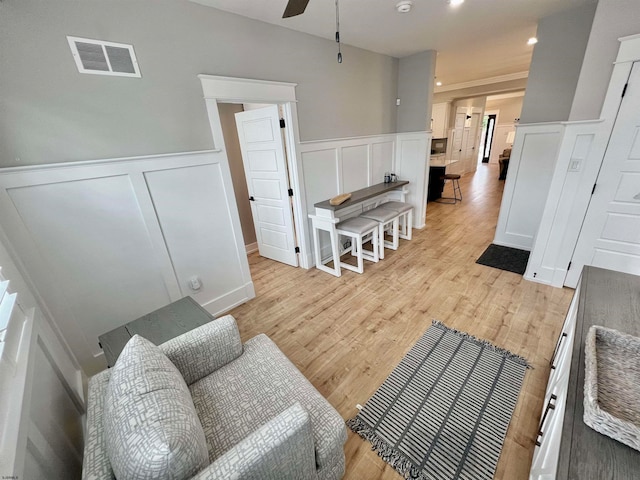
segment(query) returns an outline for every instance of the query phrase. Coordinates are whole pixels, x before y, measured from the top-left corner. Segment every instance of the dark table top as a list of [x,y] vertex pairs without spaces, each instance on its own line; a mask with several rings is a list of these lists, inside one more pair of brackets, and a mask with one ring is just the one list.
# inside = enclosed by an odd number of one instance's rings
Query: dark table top
[[615,329],[634,336],[640,336],[640,276],[627,274],[594,267],[586,266],[582,272],[575,336],[558,466],[557,479],[587,480],[640,479],[640,452],[597,432],[586,425],[583,420],[584,409],[583,405],[584,393],[585,362],[584,355],[586,334],[593,324]]
[[378,184],[355,191],[351,193],[352,195],[350,199],[339,205],[331,205],[328,200],[316,203],[314,206],[317,208],[321,208],[336,211],[350,206],[366,200],[373,197],[386,193],[408,184],[410,182],[398,180],[397,182],[383,183]]
[[99,341],[104,352],[107,363],[109,367],[113,366],[122,350],[131,337],[137,334],[158,345],[209,322],[215,318],[192,298],[187,296],[100,336]]

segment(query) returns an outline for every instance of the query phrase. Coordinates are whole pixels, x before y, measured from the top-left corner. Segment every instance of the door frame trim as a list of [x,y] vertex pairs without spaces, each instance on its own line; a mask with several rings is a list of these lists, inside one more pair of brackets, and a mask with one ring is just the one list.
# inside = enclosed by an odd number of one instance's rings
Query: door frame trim
[[294,191],[293,204],[294,227],[296,232],[297,245],[300,249],[299,261],[301,268],[310,269],[309,259],[310,249],[307,241],[308,235],[304,181],[302,174],[301,160],[297,146],[300,142],[295,89],[296,83],[200,74],[198,77],[201,82],[210,125],[214,142],[214,148],[220,149],[228,165],[228,159],[224,142],[217,103],[264,103],[279,104],[283,106],[283,113],[286,125],[285,131],[286,155],[291,184]]

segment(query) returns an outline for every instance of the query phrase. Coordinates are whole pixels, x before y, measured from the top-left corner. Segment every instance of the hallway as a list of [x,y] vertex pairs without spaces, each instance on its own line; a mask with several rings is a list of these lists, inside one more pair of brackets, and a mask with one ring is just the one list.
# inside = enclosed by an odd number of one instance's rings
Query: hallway
[[[476,260],[493,240],[504,182],[498,180],[497,165],[482,164],[476,172],[460,179],[464,202],[453,205],[432,202],[428,203],[425,229],[414,230],[413,241],[401,241],[399,250],[390,252],[377,265],[366,262],[363,276],[346,270],[339,279],[317,270],[296,269],[253,255],[249,257],[257,298],[230,311],[237,318],[243,341],[261,332],[269,335],[301,371],[347,420],[356,414],[355,404],[364,403],[435,319],[526,357],[534,368],[527,373],[497,469],[496,478],[514,480],[527,479],[549,370],[548,364],[573,292],[524,281],[519,275],[476,264]],[[382,479],[397,480],[401,477],[372,451],[369,444],[350,432],[345,449],[347,464],[346,479]],[[451,187],[448,183],[444,195],[449,196]]]

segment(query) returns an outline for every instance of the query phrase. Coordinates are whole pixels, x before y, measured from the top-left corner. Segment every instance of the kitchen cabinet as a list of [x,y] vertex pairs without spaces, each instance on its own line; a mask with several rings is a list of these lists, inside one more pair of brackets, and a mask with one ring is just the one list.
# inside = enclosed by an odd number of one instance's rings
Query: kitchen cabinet
[[446,102],[442,103],[437,103],[433,105],[432,110],[431,126],[432,134],[432,138],[446,138],[448,129],[448,120],[450,107],[450,103]]

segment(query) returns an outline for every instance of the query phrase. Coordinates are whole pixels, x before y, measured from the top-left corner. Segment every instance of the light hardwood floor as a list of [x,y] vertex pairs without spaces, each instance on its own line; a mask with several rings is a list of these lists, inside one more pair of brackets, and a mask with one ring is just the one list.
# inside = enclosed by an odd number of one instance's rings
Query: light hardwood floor
[[[230,312],[237,318],[243,341],[259,333],[267,333],[346,420],[357,413],[355,405],[366,401],[435,319],[526,357],[534,368],[527,372],[519,400],[510,425],[496,474],[497,479],[527,479],[549,370],[549,361],[573,292],[569,289],[558,289],[526,281],[519,275],[476,264],[476,260],[493,239],[504,182],[498,181],[497,165],[480,165],[476,174],[462,177],[463,202],[455,205],[428,203],[426,228],[414,231],[413,241],[401,241],[399,250],[385,252],[385,259],[377,264],[366,262],[363,276],[346,270],[339,279],[318,270],[297,269],[252,255],[248,258],[258,297]],[[399,475],[372,451],[368,443],[350,431],[345,448],[347,464],[345,479],[401,479]],[[451,193],[448,184],[444,194]]]

